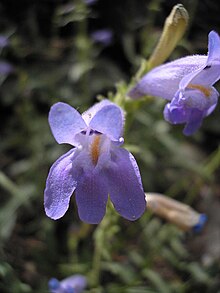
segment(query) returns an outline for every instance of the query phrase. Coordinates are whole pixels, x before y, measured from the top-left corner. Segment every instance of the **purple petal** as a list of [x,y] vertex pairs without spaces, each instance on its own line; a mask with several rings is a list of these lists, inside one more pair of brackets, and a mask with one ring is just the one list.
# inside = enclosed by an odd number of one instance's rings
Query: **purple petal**
[[186,123],[186,125],[183,131],[184,134],[188,136],[191,135],[198,130],[202,123],[203,118],[206,116],[206,111],[201,111],[197,109],[179,105],[172,105],[172,102],[165,106],[164,112],[164,116],[165,120],[173,124],[179,124]]
[[84,0],[84,1],[88,6],[96,3],[98,1],[96,0]]
[[183,131],[184,134],[188,136],[191,135],[196,132],[201,125],[202,123],[203,118],[207,115],[205,111],[201,111],[195,108],[190,108],[182,106],[172,106],[172,103],[170,103],[165,106],[164,112],[164,116],[165,120],[173,124],[179,124],[186,123],[186,125]]
[[9,45],[9,41],[7,36],[1,35],[0,36],[0,49],[1,49]]
[[207,110],[205,114],[205,116],[207,116],[211,114],[215,109],[217,105],[217,102],[208,109]]
[[121,109],[117,106],[113,104],[102,107],[98,112],[97,112],[90,122],[89,126],[93,129],[106,135],[112,140],[118,141],[121,136],[123,129],[123,120],[122,113]]
[[169,103],[165,106],[164,111],[164,119],[169,122],[173,124],[181,124],[186,122],[188,118],[188,113],[187,109],[183,108],[183,107],[181,108],[177,106],[172,106],[171,103]]
[[[106,99],[102,100],[102,101],[97,103],[91,107],[86,111],[82,114],[82,117],[88,126],[90,123],[90,122],[97,113],[98,112],[101,110],[102,110],[103,107],[111,105],[115,105],[116,106],[115,104]],[[121,109],[122,115],[123,117],[123,113]]]
[[189,118],[187,122],[185,127],[184,128],[183,133],[188,136],[191,135],[196,132],[201,125],[204,117],[204,112],[197,109],[191,109],[190,112]]
[[213,31],[212,30],[209,34],[209,45],[208,43],[209,50],[207,59],[205,64],[199,69],[185,76],[182,80],[180,84],[180,89],[184,89],[190,84],[200,84],[205,87],[209,87],[219,80],[220,76],[220,39],[218,35],[218,34]]
[[128,94],[131,98],[136,99],[144,95],[150,95],[160,97],[169,100],[173,98],[179,87],[179,83],[184,76],[199,69],[206,64],[207,56],[195,55],[193,56],[189,56],[182,58],[176,60],[157,67],[147,73],[138,83]]
[[165,106],[164,112],[164,116],[165,120],[173,124],[177,124],[186,123],[186,126],[183,131],[185,135],[190,135],[194,133],[200,126],[204,117],[208,116],[214,109],[216,107],[218,99],[218,93],[213,86],[210,90],[210,97],[205,96],[202,92],[196,89],[188,89],[188,88],[183,91],[179,90],[176,94],[172,101]]
[[200,85],[195,85],[195,87],[188,87],[184,90],[178,90],[171,103],[173,107],[174,106],[183,106],[189,108],[195,108],[202,111],[209,109],[209,108],[217,103],[219,94],[217,90],[213,87],[211,87],[208,89],[200,89]]
[[52,106],[50,111],[49,114],[49,123],[53,134],[55,138],[58,143],[67,143],[73,145],[77,145],[78,142],[75,138],[76,135],[87,128],[87,126],[85,122],[79,113],[72,107],[65,103],[59,102]]
[[92,224],[97,224],[101,221],[105,214],[106,210],[106,206],[108,198],[108,191],[106,181],[101,173],[96,173],[95,169],[87,172],[81,179],[75,193],[76,201],[78,209],[79,216],[82,221]]
[[142,185],[139,170],[136,162],[134,158],[131,153],[124,149],[119,148],[114,150],[114,153],[112,153],[112,158],[108,168],[103,171],[106,176],[108,180],[108,188],[111,199],[118,213],[125,218],[132,221],[137,219],[145,212],[146,206],[145,196]]
[[44,201],[45,211],[47,216],[55,220],[63,216],[66,212],[69,206],[70,197],[75,189],[77,184],[76,179],[75,181],[73,177],[72,166],[72,158],[76,149],[71,149],[71,150],[59,158],[52,166],[49,172],[48,177],[46,183],[46,188],[44,194]]
[[0,60],[0,75],[7,75],[13,72],[14,70],[13,66],[7,62],[3,61]]
[[55,278],[51,278],[48,283],[49,291],[53,293],[57,292],[60,287],[60,282]]
[[213,105],[217,104],[219,94],[215,88],[214,87],[210,87],[208,93],[209,94],[208,96],[199,90],[196,90],[186,89],[184,93],[183,98],[186,99],[186,104],[188,107],[195,108],[202,111],[205,110],[206,110],[212,106]]
[[216,60],[220,61],[220,38],[218,34],[214,31],[211,31],[209,34],[208,39],[209,37],[208,48],[208,59],[212,60]]
[[113,35],[112,31],[108,29],[103,29],[95,31],[91,34],[91,37],[94,41],[102,44],[106,46],[110,45],[112,41]]
[[[82,292],[85,288],[87,284],[87,282],[86,277],[85,277],[82,275],[74,275],[65,279],[60,282],[60,285],[63,290],[63,292],[71,292],[78,293]],[[74,289],[71,291],[67,289],[69,289]]]

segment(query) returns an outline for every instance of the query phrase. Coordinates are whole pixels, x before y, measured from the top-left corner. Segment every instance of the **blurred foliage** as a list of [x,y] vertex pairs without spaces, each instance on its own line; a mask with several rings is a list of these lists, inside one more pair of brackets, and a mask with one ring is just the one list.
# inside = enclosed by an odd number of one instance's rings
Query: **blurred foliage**
[[[165,20],[176,1],[152,0],[98,0],[88,6],[84,0],[49,0],[43,1],[31,0],[1,0],[0,5],[0,33],[9,43],[0,49],[0,61],[10,65],[10,70],[0,71],[0,118],[1,122],[0,149],[0,291],[4,293],[47,292],[47,282],[50,277],[64,278],[73,273],[81,273],[88,276],[91,283],[86,292],[95,293],[173,293],[220,292],[220,269],[219,228],[220,188],[219,183],[220,147],[219,107],[204,122],[200,131],[191,138],[183,138],[181,126],[172,126],[163,120],[162,113],[164,101],[157,99],[127,103],[126,108],[133,107],[133,114],[128,114],[125,137],[126,147],[133,152],[139,163],[145,190],[164,193],[189,204],[208,215],[209,221],[201,235],[180,232],[177,228],[154,217],[148,212],[138,221],[130,223],[120,218],[109,208],[108,215],[99,226],[90,226],[79,222],[74,202],[64,218],[55,222],[45,216],[43,208],[43,191],[48,170],[53,161],[66,151],[67,146],[58,146],[51,135],[47,120],[48,111],[53,103],[62,100],[83,111],[97,100],[98,95],[113,97],[117,87],[119,93],[125,94],[128,82],[141,64],[141,59],[149,57],[158,40]],[[185,1],[181,3],[189,11],[190,25],[185,37],[173,53],[171,59],[195,53],[207,54],[207,33],[213,29],[219,32],[219,18],[220,8],[217,1]],[[111,30],[113,34],[112,43],[106,44],[92,40],[92,33],[101,29]]]

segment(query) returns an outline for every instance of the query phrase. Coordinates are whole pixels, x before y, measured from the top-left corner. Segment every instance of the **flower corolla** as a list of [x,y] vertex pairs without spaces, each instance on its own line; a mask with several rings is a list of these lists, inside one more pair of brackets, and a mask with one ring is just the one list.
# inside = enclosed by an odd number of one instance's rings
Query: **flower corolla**
[[62,156],[52,165],[47,179],[44,200],[46,215],[53,219],[57,219],[63,216],[66,212],[68,208],[71,195],[75,190],[75,197],[79,216],[82,221],[93,224],[99,223],[105,215],[107,201],[109,196],[117,212],[123,217],[132,221],[137,219],[144,213],[146,206],[145,197],[143,189],[139,170],[133,155],[126,150],[120,147],[124,141],[122,137],[124,119],[124,115],[122,109],[113,103],[107,100],[103,100],[95,105],[85,112],[81,116],[78,111],[67,104],[59,102],[52,106],[49,115],[49,122],[53,135],[58,143],[65,143],[75,146],[71,150]]

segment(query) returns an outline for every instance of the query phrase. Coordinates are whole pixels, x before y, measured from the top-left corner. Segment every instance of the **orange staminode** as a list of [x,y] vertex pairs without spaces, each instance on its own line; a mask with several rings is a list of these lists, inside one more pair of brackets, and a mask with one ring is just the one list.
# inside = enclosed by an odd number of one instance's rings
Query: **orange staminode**
[[190,84],[186,87],[192,89],[196,89],[200,91],[207,97],[209,97],[211,94],[211,88],[207,88],[201,85],[195,84]]
[[91,155],[93,164],[96,165],[98,160],[99,154],[99,148],[101,136],[100,135],[96,135],[92,143],[91,148]]

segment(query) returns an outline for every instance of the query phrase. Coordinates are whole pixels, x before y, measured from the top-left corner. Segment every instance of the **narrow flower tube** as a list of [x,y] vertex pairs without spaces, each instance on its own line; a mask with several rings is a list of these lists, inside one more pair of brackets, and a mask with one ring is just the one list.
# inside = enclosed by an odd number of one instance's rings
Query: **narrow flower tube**
[[208,52],[207,56],[200,55],[188,56],[157,67],[147,73],[128,94],[131,98],[136,99],[144,95],[149,95],[163,98],[169,101],[164,110],[164,116],[165,120],[173,124],[185,124],[183,132],[186,135],[191,135],[196,132],[201,125],[204,118],[212,113],[217,104],[219,93],[213,86],[220,78],[220,37],[216,32],[212,31],[209,33]]
[[49,172],[44,193],[44,205],[47,216],[55,220],[63,216],[66,212],[69,206],[70,199],[74,191],[79,216],[82,221],[93,224],[99,223],[105,215],[107,201],[109,196],[117,212],[123,217],[129,220],[133,221],[137,219],[144,213],[146,206],[145,197],[141,181],[140,173],[136,162],[132,154],[120,147],[124,141],[122,136],[124,120],[124,115],[121,108],[107,100],[103,100],[102,102],[98,103],[81,115],[72,107],[64,103],[58,103],[52,106],[49,115],[49,123],[53,134],[58,143],[66,143],[75,147],[59,158],[52,166]]
[[181,229],[185,231],[192,230],[195,232],[200,232],[202,229],[207,219],[206,214],[201,214],[197,212],[189,206],[178,201],[161,194],[155,193],[145,193],[148,200],[148,209],[152,211],[153,213],[166,220],[174,224]]

